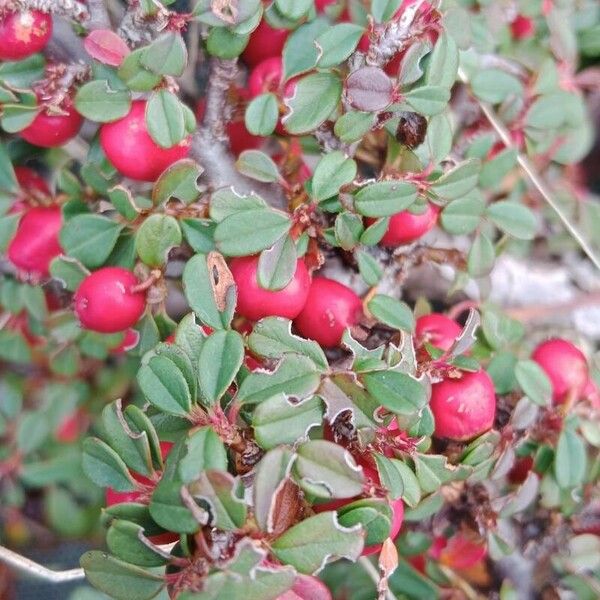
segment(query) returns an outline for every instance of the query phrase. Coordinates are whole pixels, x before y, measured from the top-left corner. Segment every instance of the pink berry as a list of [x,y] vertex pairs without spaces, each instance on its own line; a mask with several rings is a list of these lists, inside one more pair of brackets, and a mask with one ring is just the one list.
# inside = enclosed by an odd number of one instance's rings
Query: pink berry
[[67,98],[60,107],[61,114],[53,109],[42,107],[40,111],[29,126],[20,131],[19,134],[23,139],[33,145],[48,148],[60,146],[64,144],[77,135],[83,122],[82,116],[76,111],[70,98]]
[[103,333],[114,333],[126,330],[134,325],[139,319],[145,310],[146,302],[145,292],[134,292],[130,289],[139,283],[135,275],[130,271],[121,267],[103,267],[87,276],[81,283],[74,296],[75,312],[80,321],[83,328]]
[[239,315],[251,320],[257,320],[267,316],[278,316],[293,319],[298,315],[304,306],[308,295],[311,281],[310,275],[303,260],[298,259],[295,273],[289,284],[281,290],[273,291],[260,287],[257,276],[259,256],[234,258],[229,265],[237,286],[238,297],[236,310]]
[[155,181],[159,175],[173,163],[187,156],[190,145],[190,137],[186,138],[171,148],[161,148],[149,135],[145,119],[146,101],[142,100],[137,100],[132,103],[130,111],[127,115],[116,121],[102,125],[100,129],[100,143],[105,154],[114,167],[124,175],[133,179],[143,181]]
[[419,344],[423,344],[426,342],[439,349],[444,351],[448,351],[462,331],[460,325],[453,320],[440,313],[432,313],[419,317],[416,321],[415,336]]
[[[390,218],[387,230],[380,242],[382,246],[394,247],[410,243],[415,241],[423,236],[436,226],[439,212],[439,208],[436,205],[429,203],[425,211],[420,214],[414,214],[407,210],[396,214]],[[375,219],[367,219],[368,224],[374,223]]]
[[457,441],[465,441],[470,440],[486,432],[493,426],[496,408],[496,402],[494,386],[492,380],[485,371],[481,370],[476,372],[463,372],[461,378],[457,379],[448,377],[437,383],[433,384],[430,405],[435,421],[435,436],[439,438],[446,438]]
[[304,337],[315,340],[323,347],[330,348],[339,346],[345,328],[354,325],[360,320],[362,313],[362,302],[359,296],[348,287],[336,281],[323,277],[318,277],[313,280],[303,309],[294,321],[297,331]]
[[534,349],[531,358],[541,366],[551,381],[553,390],[553,400],[555,404],[563,404],[571,392],[577,398],[581,396],[588,382],[589,374],[587,362],[583,353],[569,341],[558,338],[554,338],[541,343]]
[[514,39],[519,40],[523,40],[532,37],[535,33],[536,26],[534,21],[529,17],[519,14],[512,22],[510,25],[511,32]]
[[40,51],[47,45],[52,33],[52,18],[49,14],[36,10],[28,10],[20,12],[7,12],[0,21],[0,60],[9,61],[20,60]]
[[248,43],[242,55],[244,62],[251,67],[256,65],[266,59],[275,56],[280,56],[290,31],[283,29],[273,29],[264,18],[252,33]]
[[7,253],[9,259],[15,267],[32,277],[37,279],[49,276],[49,266],[51,261],[62,252],[59,240],[59,235],[62,224],[62,215],[60,207],[56,206],[49,207],[34,207],[27,210],[21,218],[15,235],[8,246]]

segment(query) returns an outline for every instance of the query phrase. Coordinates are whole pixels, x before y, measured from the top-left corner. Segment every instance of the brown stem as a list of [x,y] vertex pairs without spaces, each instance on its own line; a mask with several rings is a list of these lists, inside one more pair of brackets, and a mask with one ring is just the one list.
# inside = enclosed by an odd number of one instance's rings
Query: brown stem
[[134,294],[140,292],[145,291],[161,279],[162,275],[162,271],[156,269],[151,272],[149,277],[144,281],[130,288],[130,293]]

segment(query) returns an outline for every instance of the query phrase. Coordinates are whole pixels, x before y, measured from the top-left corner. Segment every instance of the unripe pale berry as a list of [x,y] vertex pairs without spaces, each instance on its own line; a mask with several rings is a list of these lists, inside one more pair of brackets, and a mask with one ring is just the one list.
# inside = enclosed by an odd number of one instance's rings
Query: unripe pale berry
[[8,246],[7,255],[12,264],[21,271],[36,279],[49,276],[49,263],[62,252],[59,240],[59,235],[62,224],[62,215],[60,207],[56,206],[49,207],[35,207],[27,209],[19,221],[16,233]]
[[145,119],[146,101],[142,100],[137,100],[132,103],[129,113],[117,121],[103,124],[100,129],[100,143],[105,154],[114,167],[124,175],[133,179],[143,181],[155,181],[159,175],[173,163],[187,156],[190,145],[190,137],[186,138],[171,148],[161,148],[149,135]]
[[250,320],[257,320],[267,316],[278,316],[293,319],[298,315],[304,306],[308,295],[311,281],[310,275],[303,260],[298,260],[293,278],[287,286],[277,291],[272,291],[260,287],[257,277],[258,265],[258,256],[234,258],[229,266],[237,286],[238,295],[236,313]]
[[66,98],[60,106],[61,114],[43,106],[40,111],[34,119],[31,124],[19,132],[20,137],[31,144],[46,148],[61,146],[77,135],[83,122],[83,118],[76,110],[70,98]]
[[313,280],[303,309],[294,321],[297,331],[304,337],[315,340],[323,347],[330,348],[338,346],[341,340],[345,328],[357,324],[362,315],[362,302],[359,296],[350,288],[336,281],[323,277],[318,277]]
[[589,376],[589,371],[586,357],[578,348],[568,341],[560,338],[554,338],[541,343],[534,349],[531,358],[541,366],[551,381],[553,390],[553,400],[555,404],[562,404],[572,392],[576,398],[581,396],[586,386]]
[[461,334],[462,329],[458,323],[443,314],[437,313],[431,313],[417,318],[415,329],[415,337],[420,345],[428,343],[436,348],[446,351],[450,349],[456,339]]
[[290,31],[285,29],[274,29],[263,18],[257,28],[252,32],[248,43],[242,55],[242,58],[246,64],[252,67],[266,59],[275,56],[280,56]]
[[126,330],[134,325],[139,319],[145,310],[146,302],[145,292],[132,292],[131,288],[139,283],[135,275],[130,271],[121,267],[104,267],[87,276],[81,283],[74,296],[75,312],[80,321],[83,328],[102,333],[114,333]]
[[52,18],[49,14],[36,10],[28,10],[19,12],[7,12],[0,21],[0,60],[7,61],[14,61],[23,59],[41,51],[47,45],[52,33]]
[[[420,214],[414,214],[407,210],[396,214],[390,218],[387,231],[379,243],[384,246],[395,247],[413,242],[420,238],[434,228],[437,223],[439,209],[435,204],[428,203],[426,210]],[[368,219],[369,224],[375,221],[375,219]]]
[[435,437],[458,441],[465,441],[470,440],[486,432],[493,426],[496,408],[496,400],[494,386],[490,377],[485,371],[481,370],[476,372],[463,372],[459,379],[445,378],[440,382],[433,384],[430,405],[435,421]]

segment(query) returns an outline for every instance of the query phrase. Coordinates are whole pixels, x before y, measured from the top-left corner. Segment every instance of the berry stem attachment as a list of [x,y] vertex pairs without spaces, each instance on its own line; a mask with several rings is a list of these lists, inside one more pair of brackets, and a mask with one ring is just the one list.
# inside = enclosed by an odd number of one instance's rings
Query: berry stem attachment
[[149,277],[145,280],[137,285],[131,287],[130,290],[131,294],[142,292],[147,290],[158,281],[162,278],[162,273],[159,269],[154,269],[151,273]]

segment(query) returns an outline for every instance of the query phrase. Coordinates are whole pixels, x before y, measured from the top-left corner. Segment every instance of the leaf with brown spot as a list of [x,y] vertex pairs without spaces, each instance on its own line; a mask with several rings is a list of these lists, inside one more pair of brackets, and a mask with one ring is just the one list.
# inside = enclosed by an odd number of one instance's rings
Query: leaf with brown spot
[[211,280],[211,284],[216,305],[219,311],[224,311],[227,304],[227,292],[235,283],[233,276],[223,256],[216,251],[212,251],[207,256],[207,264]]

